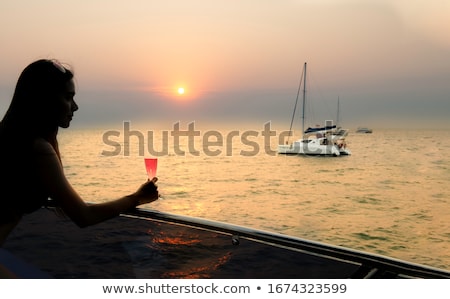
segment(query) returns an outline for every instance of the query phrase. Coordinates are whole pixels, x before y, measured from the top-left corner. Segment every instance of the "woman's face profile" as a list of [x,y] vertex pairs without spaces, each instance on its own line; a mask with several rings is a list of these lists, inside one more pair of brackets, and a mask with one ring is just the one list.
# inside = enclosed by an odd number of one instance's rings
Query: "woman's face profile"
[[58,113],[57,118],[58,126],[62,128],[68,128],[73,117],[74,112],[78,110],[78,106],[74,100],[75,92],[75,86],[73,80],[69,80],[65,85],[63,92],[58,96],[57,103],[58,107],[57,112]]

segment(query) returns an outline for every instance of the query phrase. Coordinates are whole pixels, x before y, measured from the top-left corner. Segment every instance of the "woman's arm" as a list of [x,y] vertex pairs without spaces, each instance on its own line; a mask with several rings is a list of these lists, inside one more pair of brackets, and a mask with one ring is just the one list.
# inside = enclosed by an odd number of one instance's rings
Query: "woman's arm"
[[35,145],[35,149],[37,153],[37,172],[44,189],[48,191],[49,197],[56,201],[71,220],[73,220],[78,226],[83,227],[95,224],[114,217],[141,204],[149,203],[158,199],[158,191],[155,185],[156,179],[145,183],[134,193],[109,202],[94,204],[89,204],[84,201],[72,187],[66,178],[60,161],[52,146],[44,140],[38,140]]

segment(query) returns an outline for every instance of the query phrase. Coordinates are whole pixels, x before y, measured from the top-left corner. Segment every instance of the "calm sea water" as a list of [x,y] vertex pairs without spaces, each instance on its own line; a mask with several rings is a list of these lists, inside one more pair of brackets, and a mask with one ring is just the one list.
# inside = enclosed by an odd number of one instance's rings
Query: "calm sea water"
[[[266,154],[266,149],[276,150],[278,139],[273,136],[266,148],[260,127],[254,129],[246,143],[241,141],[244,131],[223,130],[212,133],[202,132],[200,137],[194,137],[191,144],[187,137],[181,137],[178,149],[188,152],[183,156],[174,151],[173,137],[168,137],[168,154],[158,157],[159,188],[164,198],[145,207],[159,211],[204,218],[246,226],[375,253],[450,270],[450,135],[449,131],[375,130],[373,134],[359,134],[350,132],[346,140],[353,155],[343,157],[283,156]],[[155,130],[153,142],[146,136],[152,125],[140,130],[144,135],[144,141],[133,135],[128,142],[124,138],[124,132],[119,130],[120,136],[110,136],[109,140],[120,143],[121,153],[114,156],[103,155],[115,149],[102,140],[106,130],[65,130],[60,133],[60,146],[67,176],[75,188],[86,201],[95,202],[107,201],[132,192],[147,179],[143,158],[152,156],[147,149],[149,142],[157,149],[162,149],[163,139],[162,130]],[[202,136],[208,134],[215,135],[207,140],[214,141],[219,132],[224,139],[222,144],[205,146]],[[189,153],[189,147],[198,151],[198,156]],[[245,157],[241,152],[257,152]],[[214,151],[220,155],[214,156],[207,154]],[[130,149],[129,154],[125,155],[125,149]]]

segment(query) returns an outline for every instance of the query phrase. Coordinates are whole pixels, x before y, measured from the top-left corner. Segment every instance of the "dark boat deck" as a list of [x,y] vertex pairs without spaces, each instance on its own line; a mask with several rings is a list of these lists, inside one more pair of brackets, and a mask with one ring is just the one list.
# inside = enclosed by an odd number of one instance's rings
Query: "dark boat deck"
[[253,278],[285,279],[390,278],[450,278],[450,272],[323,244],[222,223],[144,210],[139,210],[91,227],[80,229],[70,221],[57,215],[52,210],[43,209],[25,217],[6,242],[4,248],[31,264],[36,266],[56,278],[203,278],[231,278],[236,279]]

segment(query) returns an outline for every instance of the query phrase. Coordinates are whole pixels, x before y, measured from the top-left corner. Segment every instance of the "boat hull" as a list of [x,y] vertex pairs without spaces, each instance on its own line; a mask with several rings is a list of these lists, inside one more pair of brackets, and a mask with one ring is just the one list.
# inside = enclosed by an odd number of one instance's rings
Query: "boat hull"
[[4,248],[20,258],[48,273],[54,278],[199,278],[228,278],[239,279],[246,278],[285,279],[294,278],[298,279],[393,278],[450,278],[450,272],[443,270],[377,255],[289,236],[203,219],[138,209],[105,222],[91,227],[80,229],[69,220],[57,215],[52,210],[43,209],[26,216],[6,242]]
[[340,156],[349,155],[352,153],[343,146],[339,146],[335,144],[329,144],[325,145],[318,142],[314,140],[313,141],[309,140],[300,140],[288,145],[278,145],[278,154],[297,155],[308,155],[331,156]]

